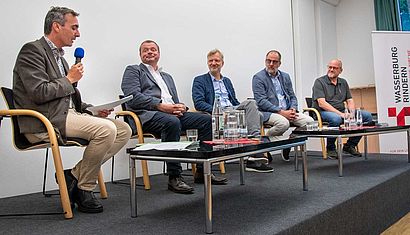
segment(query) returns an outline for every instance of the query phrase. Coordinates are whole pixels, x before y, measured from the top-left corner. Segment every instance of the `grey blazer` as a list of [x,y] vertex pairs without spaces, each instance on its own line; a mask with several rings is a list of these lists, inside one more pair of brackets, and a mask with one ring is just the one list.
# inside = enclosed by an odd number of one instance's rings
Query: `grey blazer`
[[[153,117],[156,112],[159,112],[156,107],[161,101],[161,92],[160,88],[146,66],[142,63],[139,65],[130,65],[126,67],[123,77],[122,81],[121,88],[125,96],[133,95],[133,99],[126,103],[127,110],[135,112],[139,117],[142,123],[143,124],[148,121]],[[164,72],[159,72],[164,80],[173,99],[174,103],[179,103],[179,100],[175,84],[173,80],[172,76]]]
[[[252,82],[252,86],[254,97],[257,103],[259,109],[263,114],[264,118],[263,119],[264,122],[268,121],[271,113],[276,113],[280,110],[279,106],[279,102],[273,82],[266,70],[264,69],[254,75]],[[288,105],[287,109],[293,108],[297,110],[298,109],[297,98],[293,90],[293,89],[289,74],[284,72],[280,71],[279,81],[281,85],[283,91],[285,95]]]
[[[62,75],[59,69],[50,47],[42,36],[41,39],[25,44],[18,54],[13,72],[13,85],[14,101],[16,108],[36,110],[46,116],[51,122],[57,132],[61,134],[62,140],[65,140],[66,119],[69,106],[69,100],[71,94],[72,96],[77,112],[84,112],[84,108],[92,106],[81,102],[81,97],[79,91],[71,84],[67,78]],[[37,119],[32,117],[20,116],[18,120],[21,133],[41,133],[46,132],[45,126]],[[62,58],[65,71],[70,70],[67,62]]]

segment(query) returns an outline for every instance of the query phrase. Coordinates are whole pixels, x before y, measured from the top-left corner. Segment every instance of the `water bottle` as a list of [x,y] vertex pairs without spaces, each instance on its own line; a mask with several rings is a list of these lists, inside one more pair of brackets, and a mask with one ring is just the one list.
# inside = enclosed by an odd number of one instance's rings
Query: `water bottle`
[[223,133],[223,115],[220,98],[219,95],[215,95],[215,98],[213,106],[212,115],[212,136],[213,140],[223,139],[221,133]]
[[359,107],[357,110],[356,108],[356,119],[357,127],[361,128],[363,124],[363,120],[362,113]]
[[346,129],[350,129],[350,114],[348,109],[346,108],[345,107],[344,116],[344,128]]

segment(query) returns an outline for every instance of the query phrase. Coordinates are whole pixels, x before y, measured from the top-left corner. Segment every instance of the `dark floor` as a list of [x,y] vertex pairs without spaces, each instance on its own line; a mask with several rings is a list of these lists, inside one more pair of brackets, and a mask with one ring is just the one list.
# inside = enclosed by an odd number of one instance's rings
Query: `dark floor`
[[[238,164],[227,164],[228,186],[213,186],[213,229],[215,234],[275,234],[280,232],[292,234],[292,228],[301,228],[304,234],[314,234],[313,230],[297,227],[310,221],[318,215],[325,214],[333,208],[348,203],[352,204],[350,200],[372,190],[380,185],[409,172],[410,166],[407,162],[407,155],[371,155],[369,159],[344,157],[344,177],[338,177],[337,160],[322,160],[319,153],[309,154],[308,167],[308,181],[309,191],[302,191],[302,171],[294,171],[293,163],[284,163],[279,156],[275,156],[272,166],[276,169],[273,173],[245,173],[245,186],[240,186]],[[74,209],[74,218],[66,221],[62,215],[17,217],[0,217],[0,234],[165,234],[203,234],[205,230],[205,214],[202,185],[195,185],[195,195],[178,195],[167,190],[167,176],[151,176],[152,190],[146,191],[139,187],[138,194],[138,218],[130,218],[129,186],[107,183],[109,198],[103,201],[105,213],[97,214],[83,214]],[[59,197],[44,198],[40,193],[16,197],[0,199],[0,213],[30,211],[59,210]],[[377,224],[375,232],[387,228],[390,221],[386,224]],[[193,177],[187,176],[187,182],[193,184]],[[399,214],[389,216],[397,219],[404,215]],[[372,228],[369,227],[369,235]]]

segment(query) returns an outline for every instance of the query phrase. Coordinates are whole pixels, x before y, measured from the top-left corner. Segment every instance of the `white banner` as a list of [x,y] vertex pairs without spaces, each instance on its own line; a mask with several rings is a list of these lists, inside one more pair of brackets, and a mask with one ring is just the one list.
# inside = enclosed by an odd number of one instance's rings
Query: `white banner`
[[[388,123],[389,126],[402,125],[410,124],[410,90],[409,86],[410,64],[410,32],[395,32],[373,31],[372,36],[373,47],[374,67],[377,99],[378,123]],[[407,142],[406,133],[398,133],[396,134],[380,135],[380,153],[407,153]]]

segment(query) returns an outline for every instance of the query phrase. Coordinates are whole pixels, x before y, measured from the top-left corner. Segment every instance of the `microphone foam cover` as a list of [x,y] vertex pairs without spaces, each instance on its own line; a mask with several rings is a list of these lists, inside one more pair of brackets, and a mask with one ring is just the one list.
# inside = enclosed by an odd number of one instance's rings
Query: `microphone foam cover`
[[83,58],[84,56],[84,49],[80,47],[78,47],[75,49],[74,56],[76,58]]

